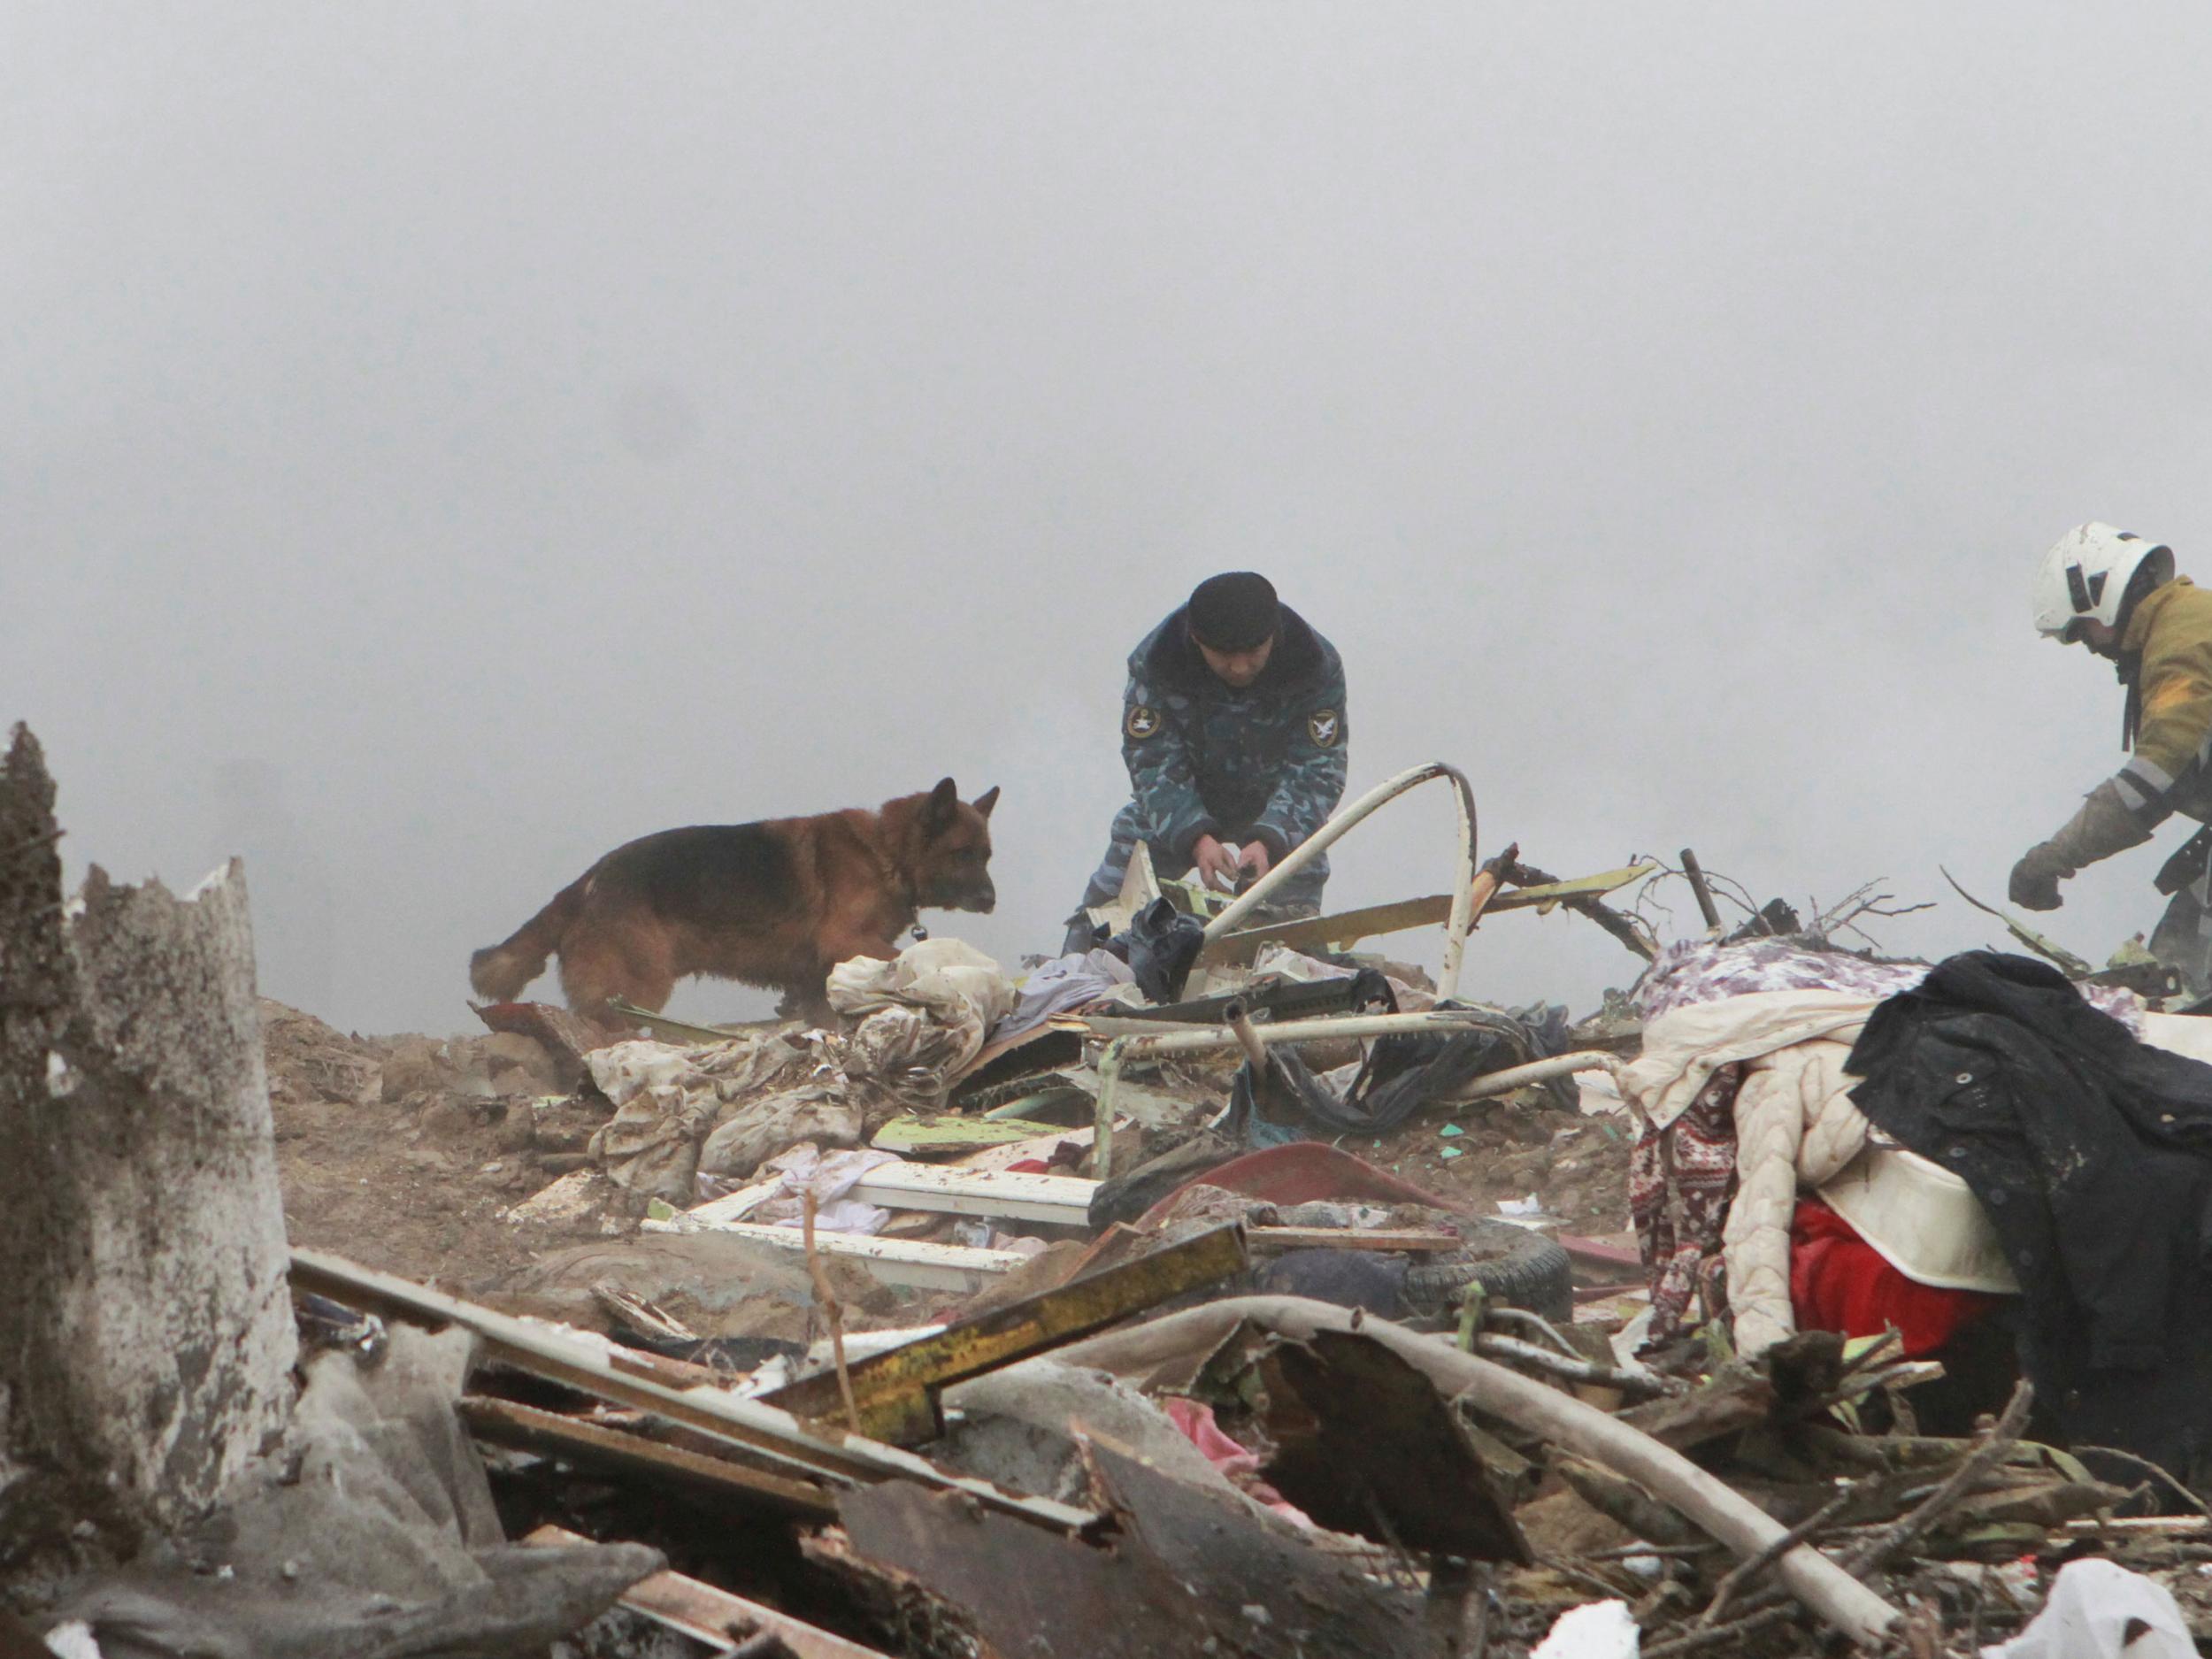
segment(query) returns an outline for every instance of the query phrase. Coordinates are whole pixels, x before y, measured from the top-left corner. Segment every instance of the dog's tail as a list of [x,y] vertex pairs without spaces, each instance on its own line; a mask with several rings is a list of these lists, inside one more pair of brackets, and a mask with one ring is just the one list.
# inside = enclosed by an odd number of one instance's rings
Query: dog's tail
[[474,951],[470,961],[470,983],[479,996],[499,1002],[513,1001],[545,969],[549,957],[559,949],[564,935],[581,910],[595,872],[589,872],[565,888],[503,943]]

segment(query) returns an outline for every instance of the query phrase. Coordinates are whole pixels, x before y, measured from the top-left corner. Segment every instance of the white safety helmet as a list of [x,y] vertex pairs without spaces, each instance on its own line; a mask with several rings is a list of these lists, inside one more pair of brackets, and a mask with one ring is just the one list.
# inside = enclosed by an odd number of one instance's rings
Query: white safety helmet
[[2079,636],[2074,624],[2091,619],[2108,626],[2118,625],[2122,603],[2137,571],[2150,560],[2162,561],[2162,570],[2153,576],[2156,585],[2170,579],[2174,559],[2170,549],[2107,524],[2092,521],[2070,530],[2041,559],[2032,581],[2032,600],[2035,626],[2041,634],[2070,643]]

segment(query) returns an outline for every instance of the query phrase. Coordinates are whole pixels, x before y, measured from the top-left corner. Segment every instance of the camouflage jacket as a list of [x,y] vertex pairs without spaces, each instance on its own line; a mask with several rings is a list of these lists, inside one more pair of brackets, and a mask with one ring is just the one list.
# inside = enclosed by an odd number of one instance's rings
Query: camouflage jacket
[[1185,610],[1179,607],[1131,654],[1123,719],[1123,752],[1146,837],[1184,862],[1202,834],[1254,836],[1277,858],[1310,836],[1335,809],[1346,785],[1348,735],[1345,681],[1340,657],[1330,642],[1286,605],[1275,648],[1266,668],[1251,687],[1234,690],[1214,675],[1188,634]]

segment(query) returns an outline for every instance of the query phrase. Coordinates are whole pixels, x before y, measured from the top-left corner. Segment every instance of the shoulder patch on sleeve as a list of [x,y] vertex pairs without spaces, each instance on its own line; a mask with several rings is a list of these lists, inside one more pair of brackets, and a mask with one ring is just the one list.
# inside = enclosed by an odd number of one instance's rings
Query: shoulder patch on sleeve
[[1307,729],[1310,739],[1317,747],[1326,749],[1334,747],[1340,740],[1342,730],[1341,714],[1334,709],[1318,709],[1310,713],[1307,719]]
[[1155,735],[1160,730],[1161,718],[1158,710],[1148,704],[1133,704],[1127,710],[1125,722],[1125,734],[1132,740],[1143,741]]

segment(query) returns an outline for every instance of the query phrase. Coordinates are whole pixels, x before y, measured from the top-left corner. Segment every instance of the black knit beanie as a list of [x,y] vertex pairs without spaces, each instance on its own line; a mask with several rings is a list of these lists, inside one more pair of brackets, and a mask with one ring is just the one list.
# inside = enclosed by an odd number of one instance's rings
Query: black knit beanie
[[1217,574],[1201,583],[1192,593],[1187,611],[1191,633],[1199,642],[1219,651],[1234,652],[1253,649],[1277,633],[1279,622],[1279,606],[1275,589],[1265,577],[1248,571]]

